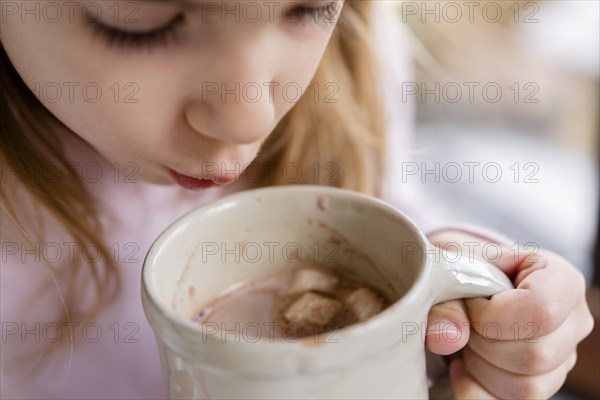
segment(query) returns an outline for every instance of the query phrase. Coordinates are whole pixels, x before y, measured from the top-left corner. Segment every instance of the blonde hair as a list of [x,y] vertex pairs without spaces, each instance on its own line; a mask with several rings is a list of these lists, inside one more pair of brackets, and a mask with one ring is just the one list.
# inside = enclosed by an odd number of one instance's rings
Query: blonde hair
[[348,1],[313,81],[319,89],[330,88],[329,96],[324,96],[316,102],[314,96],[305,95],[279,124],[268,140],[265,148],[254,161],[262,167],[272,165],[276,170],[273,174],[264,174],[273,178],[259,182],[259,186],[287,184],[286,175],[281,170],[291,163],[298,165],[300,171],[306,172],[298,183],[315,183],[346,188],[374,195],[380,195],[380,180],[384,166],[384,146],[385,133],[383,107],[376,78],[377,59],[372,47],[368,23],[370,18],[370,2],[360,1]]
[[[379,194],[384,162],[384,119],[376,78],[369,27],[370,2],[351,0],[346,3],[322,61],[313,80],[322,88],[327,84],[338,92],[329,99],[305,95],[280,123],[265,144],[254,163],[263,167],[267,165],[279,171],[288,163],[296,163],[304,172],[317,165],[321,168],[330,168],[330,173],[322,173],[317,176],[307,174],[293,183],[309,183],[343,187],[374,195]],[[106,255],[108,250],[101,234],[97,204],[63,154],[55,132],[68,129],[41,104],[21,79],[2,47],[0,53],[0,85],[4,89],[0,101],[0,161],[5,166],[11,165],[19,182],[17,188],[3,184],[0,188],[3,218],[8,217],[28,242],[44,241],[43,223],[35,223],[43,219],[35,217],[45,211],[63,226],[67,234],[80,244],[96,243]],[[56,286],[62,288],[63,313],[59,320],[89,321],[119,293],[120,283],[117,267],[110,257],[102,257],[101,262],[82,260],[50,268]],[[95,300],[91,306],[83,306],[77,289],[81,282],[92,282]],[[253,186],[279,185],[289,183],[283,174],[267,174]],[[48,182],[43,171],[51,166],[60,169],[65,179]],[[38,207],[35,211],[21,207],[26,196]],[[75,133],[69,132],[73,137],[79,139]]]

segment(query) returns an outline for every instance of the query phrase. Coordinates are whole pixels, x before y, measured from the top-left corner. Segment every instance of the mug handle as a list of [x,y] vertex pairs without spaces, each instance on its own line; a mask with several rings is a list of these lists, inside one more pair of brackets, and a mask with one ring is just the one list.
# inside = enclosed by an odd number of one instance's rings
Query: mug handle
[[499,268],[488,262],[439,248],[429,243],[431,247],[431,252],[434,257],[433,266],[434,294],[434,304],[461,298],[488,297],[503,291],[515,288],[511,281]]

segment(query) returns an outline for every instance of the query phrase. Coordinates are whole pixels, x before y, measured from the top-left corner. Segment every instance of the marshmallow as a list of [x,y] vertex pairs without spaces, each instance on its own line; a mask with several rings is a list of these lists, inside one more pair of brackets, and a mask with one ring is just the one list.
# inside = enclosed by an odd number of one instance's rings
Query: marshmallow
[[313,291],[330,292],[334,290],[338,282],[338,278],[334,274],[327,271],[319,270],[310,268],[306,268],[295,271],[292,282],[289,289],[289,293],[299,293]]
[[345,298],[345,304],[361,322],[379,313],[384,307],[382,300],[371,290],[367,288],[358,288]]
[[300,297],[285,311],[284,316],[289,322],[296,324],[301,328],[309,326],[324,326],[333,320],[342,310],[342,305],[340,301],[317,293],[309,292],[304,294]]

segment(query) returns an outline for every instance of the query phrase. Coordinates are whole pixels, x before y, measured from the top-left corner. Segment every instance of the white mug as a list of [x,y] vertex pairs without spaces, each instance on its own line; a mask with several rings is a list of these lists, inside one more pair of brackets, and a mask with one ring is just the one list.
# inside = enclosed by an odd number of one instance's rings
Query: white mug
[[[428,398],[425,364],[424,339],[428,311],[434,304],[451,299],[492,295],[512,287],[510,280],[494,265],[460,255],[452,257],[433,245],[408,217],[381,200],[348,190],[316,186],[285,186],[240,192],[190,212],[166,229],[153,244],[144,262],[142,281],[142,299],[145,313],[155,333],[170,398],[247,399],[321,398],[354,399],[388,398],[393,399]],[[210,329],[193,321],[194,315],[206,304],[233,285],[262,278],[308,258],[326,264],[332,260],[379,289],[395,302],[370,320],[348,326],[319,338],[309,337],[297,340],[272,340],[271,333],[255,324],[236,333]]]

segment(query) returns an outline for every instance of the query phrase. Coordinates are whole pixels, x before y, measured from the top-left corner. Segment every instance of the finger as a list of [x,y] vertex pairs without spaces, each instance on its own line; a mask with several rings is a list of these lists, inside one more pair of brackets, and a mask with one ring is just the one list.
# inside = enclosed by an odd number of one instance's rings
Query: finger
[[[505,259],[510,260],[516,249],[510,248],[505,245],[498,244],[490,240],[460,231],[449,230],[436,233],[428,237],[429,241],[436,246],[444,250],[453,250],[457,247],[461,249],[461,254],[468,257],[469,259],[474,258],[495,264],[509,276],[514,275],[515,271],[510,262],[504,262]],[[489,244],[494,244],[491,246],[485,246]]]
[[585,282],[582,274],[562,258],[551,252],[541,250],[535,257],[535,261],[527,260],[528,254],[520,254],[514,267],[517,272],[516,289],[502,292],[495,295],[488,299],[481,298],[468,300],[467,305],[473,326],[479,333],[485,336],[484,330],[492,326],[498,327],[499,335],[496,339],[505,340],[514,339],[514,332],[508,328],[516,324],[523,326],[528,323],[536,329],[533,333],[523,330],[519,333],[518,339],[542,337],[552,332],[562,325],[572,311],[576,304],[585,294]]
[[450,365],[450,375],[452,387],[455,399],[463,399],[467,400],[474,399],[481,400],[496,399],[486,390],[465,370],[463,362],[461,359],[455,359]]
[[479,356],[468,348],[463,351],[464,362],[465,368],[473,377],[479,383],[495,396],[502,398],[534,399],[549,398],[558,391],[564,382],[567,374],[575,364],[576,358],[576,353],[572,352],[565,362],[555,369],[547,373],[534,376],[530,376],[511,373],[495,366]]
[[467,343],[469,339],[468,318],[464,302],[459,300],[443,302],[437,305],[432,308],[429,313],[425,343],[429,350],[440,355],[446,355],[454,353],[463,348]]
[[[588,316],[587,305],[584,298],[578,303],[574,311],[558,329],[550,334],[539,338],[532,338],[509,340],[492,340],[480,334],[476,331],[472,331],[469,340],[469,348],[492,364],[507,371],[518,374],[535,375],[546,373],[551,371],[562,365],[576,348],[577,344],[587,336],[593,327],[593,321]],[[514,337],[523,336],[533,336],[536,328],[531,324],[521,326],[517,323],[508,328],[513,332]],[[527,331],[524,333],[516,332],[520,329]]]

